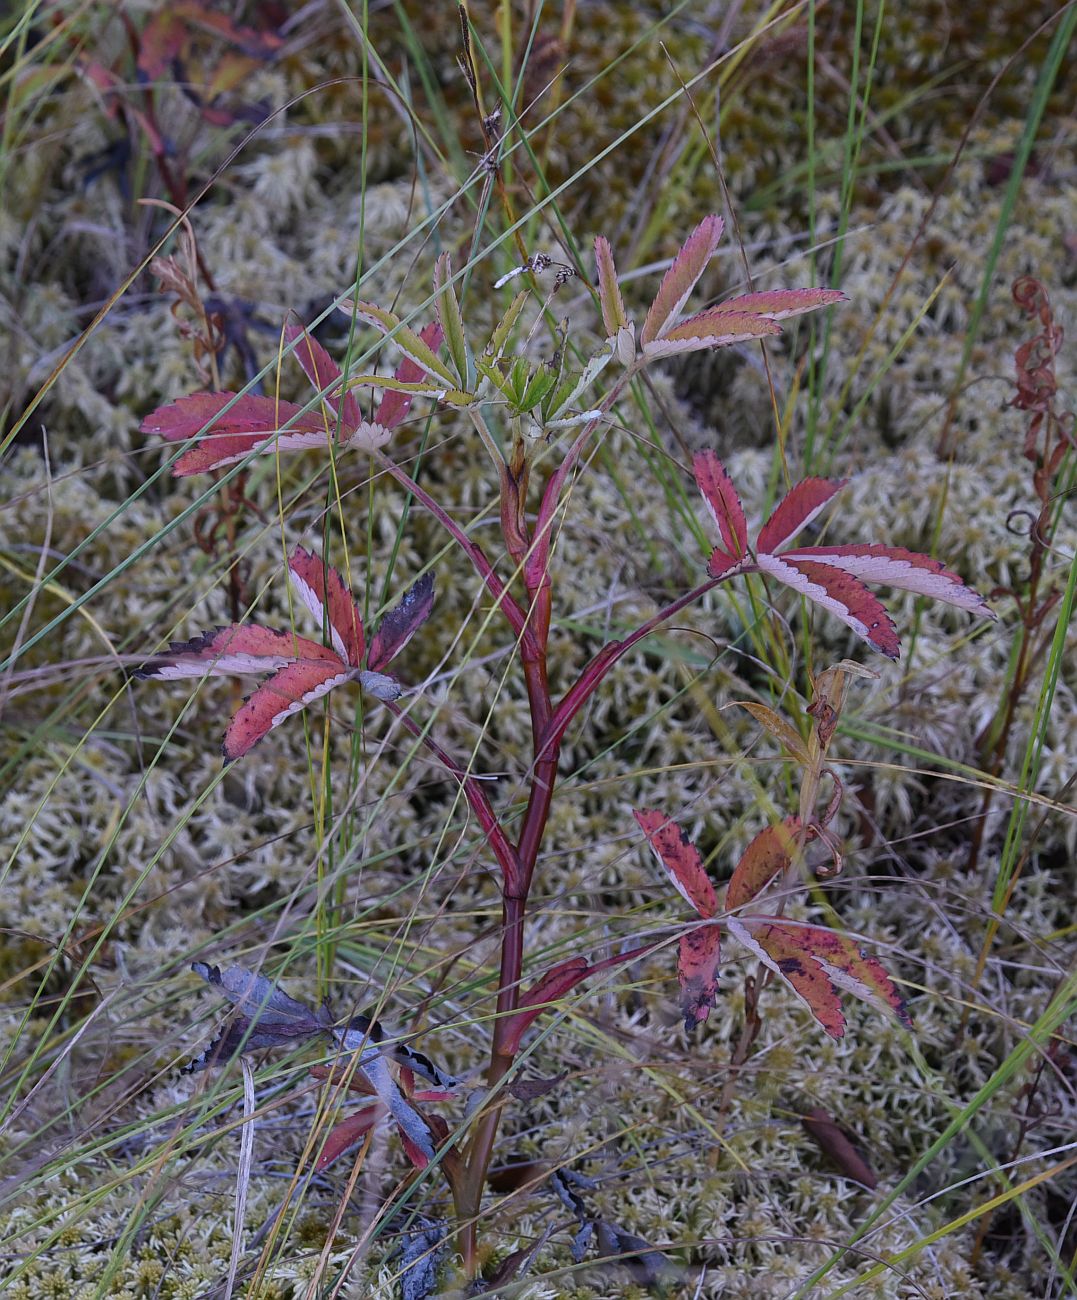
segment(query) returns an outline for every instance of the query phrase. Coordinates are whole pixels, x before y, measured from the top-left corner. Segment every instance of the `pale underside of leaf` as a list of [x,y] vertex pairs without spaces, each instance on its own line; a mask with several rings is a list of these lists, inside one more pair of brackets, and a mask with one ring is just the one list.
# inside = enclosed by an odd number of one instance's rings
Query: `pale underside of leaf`
[[760,961],[782,979],[805,1004],[828,1035],[836,1039],[844,1037],[845,1020],[839,995],[823,967],[799,947],[790,945],[781,930],[764,919],[756,918],[740,920],[732,916],[727,923],[730,933]]
[[876,649],[891,658],[898,658],[900,644],[893,622],[877,598],[853,576],[841,569],[825,563],[791,559],[786,555],[778,556],[763,554],[756,557],[755,567],[823,607]]
[[410,1105],[393,1078],[389,1066],[380,1049],[371,1047],[371,1039],[361,1032],[350,1028],[335,1033],[344,1049],[361,1052],[359,1067],[372,1085],[379,1100],[389,1111],[401,1130],[427,1161],[434,1159],[435,1151],[429,1128],[415,1109]]
[[297,597],[311,613],[321,628],[327,624],[335,652],[347,663],[356,668],[361,663],[365,649],[364,631],[360,612],[353,597],[336,568],[325,565],[319,556],[297,546],[288,560],[289,577]]
[[243,756],[272,730],[292,715],[300,711],[354,676],[354,670],[342,661],[332,662],[306,660],[290,664],[279,670],[251,695],[233,717],[226,731],[223,747],[224,757],[231,762]]
[[838,480],[815,477],[811,477],[798,482],[777,506],[760,530],[756,542],[756,551],[772,553],[788,542],[815,519],[837,492],[847,483],[847,479]]
[[659,811],[636,809],[634,814],[656,858],[679,893],[699,915],[707,918],[715,916],[718,907],[717,896],[708,876],[699,852],[679,826]]
[[337,661],[333,652],[321,645],[289,631],[280,631],[253,624],[218,627],[189,641],[171,645],[168,650],[139,669],[137,676],[165,680],[209,676],[258,674],[271,672],[296,659]]
[[234,1005],[239,1013],[251,1021],[256,1021],[264,1027],[291,1028],[301,1033],[315,1033],[326,1027],[326,1016],[316,1014],[303,1004],[292,998],[261,973],[251,972],[237,966],[222,968],[202,962],[194,962],[191,968],[214,987]]
[[402,691],[400,684],[392,677],[386,674],[367,670],[363,670],[358,673],[358,680],[361,688],[376,698],[384,702],[392,702],[400,698]]
[[706,313],[688,320],[658,338],[642,344],[644,357],[652,358],[716,348],[779,334],[781,330],[775,322],[763,317],[726,315],[710,320]]
[[665,275],[644,322],[640,335],[641,343],[645,345],[662,336],[673,324],[718,246],[724,227],[723,218],[713,214],[704,218],[681,247]]
[[363,420],[350,434],[346,445],[350,448],[366,451],[374,451],[384,446],[391,439],[392,429],[376,421]]
[[980,594],[964,584],[959,575],[945,569],[941,561],[901,548],[875,544],[857,545],[837,547],[809,547],[783,552],[783,559],[799,558],[825,563],[841,569],[861,580],[908,590],[988,618],[995,617]]

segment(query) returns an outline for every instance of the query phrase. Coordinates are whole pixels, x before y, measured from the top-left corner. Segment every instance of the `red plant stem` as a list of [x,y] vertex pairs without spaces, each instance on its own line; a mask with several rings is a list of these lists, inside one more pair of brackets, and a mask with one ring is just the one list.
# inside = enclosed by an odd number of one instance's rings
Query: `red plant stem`
[[[527,615],[496,573],[481,547],[475,543],[447,512],[397,464],[383,455],[379,460],[389,474],[406,490],[416,498],[453,538],[468,556],[498,606],[503,611],[520,643],[534,642],[534,637],[528,626]],[[538,650],[537,644],[531,649]]]
[[471,809],[480,823],[506,881],[521,879],[523,874],[517,850],[510,842],[479,781],[468,773],[425,731],[395,702],[387,701],[386,706],[408,732],[421,742],[458,781]]
[[[554,710],[551,706],[547,683],[545,647],[535,662],[524,656],[524,665],[536,741],[529,800],[517,849],[522,875],[521,890],[503,892],[503,927],[497,1010],[486,1082],[492,1092],[511,1067],[515,1055],[512,1013],[518,1005],[523,959],[524,923],[527,899],[552,800],[562,737],[573,719],[618,660],[659,625],[720,583],[722,578],[711,578],[658,612],[625,639],[602,648]],[[476,1230],[482,1193],[500,1121],[501,1105],[494,1103],[479,1116],[467,1151],[459,1208],[461,1221],[461,1249],[468,1273],[474,1273],[477,1259]],[[536,591],[532,611],[549,591],[548,579],[543,590]]]
[[723,577],[709,579],[659,611],[622,641],[608,643],[582,670],[578,679],[554,708],[540,754],[540,760],[549,749],[558,747],[568,726],[618,660],[629,650],[667,620],[698,599],[723,581]]

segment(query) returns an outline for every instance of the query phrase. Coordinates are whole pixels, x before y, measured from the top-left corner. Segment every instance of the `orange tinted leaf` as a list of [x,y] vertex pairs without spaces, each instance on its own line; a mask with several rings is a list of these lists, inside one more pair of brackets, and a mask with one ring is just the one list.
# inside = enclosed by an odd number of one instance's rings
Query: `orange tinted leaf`
[[754,701],[735,701],[739,706],[747,711],[773,736],[781,742],[798,761],[806,765],[810,762],[809,756],[799,733],[773,710]]
[[738,909],[755,898],[775,877],[789,868],[796,845],[795,835],[800,826],[799,818],[791,817],[780,824],[767,826],[757,834],[745,850],[732,874],[725,897],[725,909],[730,910]]
[[787,927],[764,918],[730,918],[729,931],[764,964],[782,978],[808,1007],[827,1034],[836,1039],[844,1037],[845,1021],[838,993],[824,968],[805,948],[802,943],[790,937]]

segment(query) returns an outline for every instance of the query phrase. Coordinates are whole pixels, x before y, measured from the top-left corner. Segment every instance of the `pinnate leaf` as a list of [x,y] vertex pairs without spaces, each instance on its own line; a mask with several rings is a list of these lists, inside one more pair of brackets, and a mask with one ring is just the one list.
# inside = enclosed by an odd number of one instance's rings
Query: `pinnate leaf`
[[911,591],[991,619],[996,618],[979,593],[965,585],[958,575],[946,569],[942,562],[928,556],[901,548],[874,544],[799,548],[783,553],[783,558],[792,561],[806,560],[833,566],[853,575],[859,579]]
[[373,1128],[385,1110],[381,1106],[371,1105],[356,1111],[335,1124],[326,1137],[314,1165],[315,1172],[320,1172],[329,1166],[362,1137]]
[[756,564],[760,571],[771,576],[826,609],[877,650],[893,659],[899,657],[900,645],[894,624],[879,600],[855,578],[841,569],[822,563],[783,556],[757,555]]
[[778,505],[758,534],[756,546],[757,551],[771,553],[791,541],[795,535],[816,518],[833,497],[849,480],[809,477],[796,484]]
[[799,926],[770,917],[730,918],[729,931],[772,970],[788,983],[831,1037],[842,1038],[846,1022],[841,1007],[839,988],[882,1007],[891,1013],[906,1027],[912,1027],[902,997],[878,959],[864,955],[850,939],[832,930],[813,926]]
[[[406,418],[416,391],[393,387],[386,389],[375,414],[375,422],[387,430],[393,430]],[[426,377],[426,372],[416,361],[406,356],[394,372],[393,380],[400,385],[422,385]],[[420,331],[419,338],[434,354],[438,351],[444,338],[442,326],[437,322],[431,322]]]
[[604,328],[608,339],[616,339],[620,330],[630,326],[620,290],[611,247],[607,239],[599,235],[594,242],[600,303]]
[[449,390],[457,391],[457,380],[446,363],[439,358],[425,339],[404,324],[395,314],[372,303],[359,301],[355,305],[356,314],[363,320],[390,336],[405,355],[426,373],[435,377],[446,385]]
[[796,833],[800,827],[799,819],[791,816],[780,824],[767,826],[754,837],[738,861],[728,885],[724,903],[726,910],[736,910],[756,898],[775,877],[790,867],[796,847]]
[[280,631],[257,625],[233,624],[211,630],[191,640],[172,644],[166,651],[147,662],[135,673],[137,677],[164,680],[194,677],[269,673],[296,659],[338,661],[333,652],[325,647],[289,631]]
[[846,300],[847,296],[841,291],[823,288],[810,288],[783,289],[749,293],[734,297],[708,310],[706,314],[711,316],[752,314],[775,321],[792,317]]
[[748,712],[776,739],[785,746],[796,760],[807,766],[811,761],[806,747],[798,732],[778,714],[768,707],[757,702],[744,700],[735,702]]
[[720,532],[727,554],[736,561],[747,554],[747,526],[742,504],[729,476],[721,462],[714,452],[708,449],[696,454],[693,461],[694,476],[708,508]]
[[656,339],[643,345],[643,352],[649,358],[653,358],[721,347],[781,333],[780,327],[772,321],[763,317],[726,315],[710,320],[706,312],[687,320]]
[[678,825],[660,812],[649,810],[634,810],[634,815],[657,859],[682,897],[705,919],[715,916],[718,909],[717,897],[697,849]]
[[427,573],[408,589],[398,604],[384,616],[371,643],[369,659],[370,669],[376,672],[387,666],[404,648],[430,615],[434,599],[434,579],[432,573]]
[[355,671],[341,661],[304,660],[292,663],[279,670],[249,696],[231,720],[225,734],[223,749],[225,760],[232,762],[243,756],[273,729],[289,717],[307,707],[338,686],[352,678]]
[[449,253],[444,253],[436,260],[434,280],[439,327],[447,343],[448,353],[456,372],[457,381],[462,388],[469,389],[474,385],[474,366],[466,335],[462,316],[452,279],[452,268]]
[[671,328],[715,251],[725,226],[722,217],[712,214],[703,219],[682,246],[665,276],[645,319],[640,336],[641,343],[645,345],[660,337]]
[[340,658],[353,667],[358,667],[362,660],[365,648],[364,633],[360,611],[356,602],[338,570],[325,564],[320,557],[297,546],[288,560],[289,576],[296,595],[322,628],[327,625],[334,649]]
[[304,326],[295,319],[285,323],[284,336],[287,343],[294,346],[294,355],[313,386],[323,395],[325,400],[338,399],[338,405],[333,409],[340,423],[342,441],[347,432],[353,429],[362,422],[362,412],[355,398],[348,391],[339,392],[342,384],[342,372],[322,345],[308,333]]
[[715,1002],[718,990],[717,970],[720,960],[720,932],[715,924],[696,927],[682,935],[679,944],[678,975],[681,988],[681,1007],[686,1029],[690,1031],[706,1020]]

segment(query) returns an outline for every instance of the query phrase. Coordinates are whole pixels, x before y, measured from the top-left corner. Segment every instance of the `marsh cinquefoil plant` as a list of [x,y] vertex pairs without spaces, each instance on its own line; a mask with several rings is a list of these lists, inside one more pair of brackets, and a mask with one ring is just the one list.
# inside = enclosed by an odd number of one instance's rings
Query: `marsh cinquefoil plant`
[[[720,535],[702,580],[622,639],[607,643],[558,696],[546,671],[555,579],[550,554],[567,487],[584,451],[629,382],[657,358],[778,334],[778,320],[834,304],[843,294],[814,288],[749,293],[683,318],[683,308],[718,245],[724,223],[714,215],[699,224],[675,257],[638,331],[625,310],[609,243],[596,240],[598,293],[606,342],[576,370],[568,372],[562,347],[556,364],[534,366],[512,350],[527,292],[518,293],[482,350],[475,350],[465,327],[448,257],[439,258],[435,279],[436,321],[415,333],[394,313],[367,302],[347,303],[348,310],[395,342],[406,358],[394,376],[345,375],[299,326],[288,325],[285,336],[322,401],[312,412],[270,397],[199,393],[153,412],[142,428],[188,444],[173,465],[177,475],[205,472],[266,453],[320,448],[333,455],[359,447],[433,515],[468,557],[515,638],[530,710],[533,750],[526,807],[519,825],[511,825],[497,812],[485,786],[454,760],[398,702],[400,689],[384,671],[430,612],[434,587],[422,578],[367,643],[356,603],[338,571],[304,550],[295,550],[288,565],[297,593],[326,632],[325,643],[251,624],[223,627],[153,658],[144,675],[162,678],[219,674],[271,674],[232,719],[225,738],[225,756],[236,760],[276,726],[332,689],[354,682],[382,703],[459,783],[499,869],[502,899],[501,954],[485,1093],[449,1149],[444,1121],[425,1116],[386,1085],[381,1055],[337,1031],[337,1044],[359,1054],[353,1064],[401,1126],[412,1161],[424,1163],[437,1151],[454,1200],[465,1268],[478,1269],[476,1227],[504,1100],[503,1085],[532,1023],[570,990],[598,972],[643,956],[657,943],[592,962],[581,956],[563,961],[525,988],[523,962],[528,900],[555,792],[562,738],[616,664],[647,636],[706,593],[739,575],[755,573],[825,608],[874,649],[894,658],[900,649],[894,625],[866,582],[902,588],[987,616],[981,598],[933,558],[884,545],[796,546],[795,538],[839,492],[843,481],[810,478],[796,484],[751,541],[741,501],[718,457],[708,449],[695,457],[694,478]],[[679,968],[686,1024],[704,1021],[717,995],[720,932],[726,930],[801,996],[829,1034],[844,1030],[837,989],[873,997],[904,1018],[900,996],[879,963],[832,929],[791,924],[759,900],[776,876],[797,868],[804,843],[826,838],[834,801],[821,817],[810,806],[755,839],[738,865],[722,906],[697,852],[663,813],[640,810],[637,821],[670,879],[697,915],[681,932]],[[484,550],[384,449],[417,396],[467,412],[497,468],[502,539],[514,569],[501,576]],[[298,1017],[309,1037],[332,1032],[330,1024],[244,972],[202,972],[243,1007],[244,1035],[229,1040],[233,1048],[271,1043],[258,1014]],[[526,506],[532,460],[557,435],[568,440],[532,514]],[[508,414],[515,440],[506,458],[486,425],[482,409],[495,402]],[[384,393],[372,418],[365,417],[354,393],[367,386]],[[599,399],[593,395],[599,377],[613,365],[620,373]],[[373,1123],[372,1112],[350,1122],[352,1135]]]

